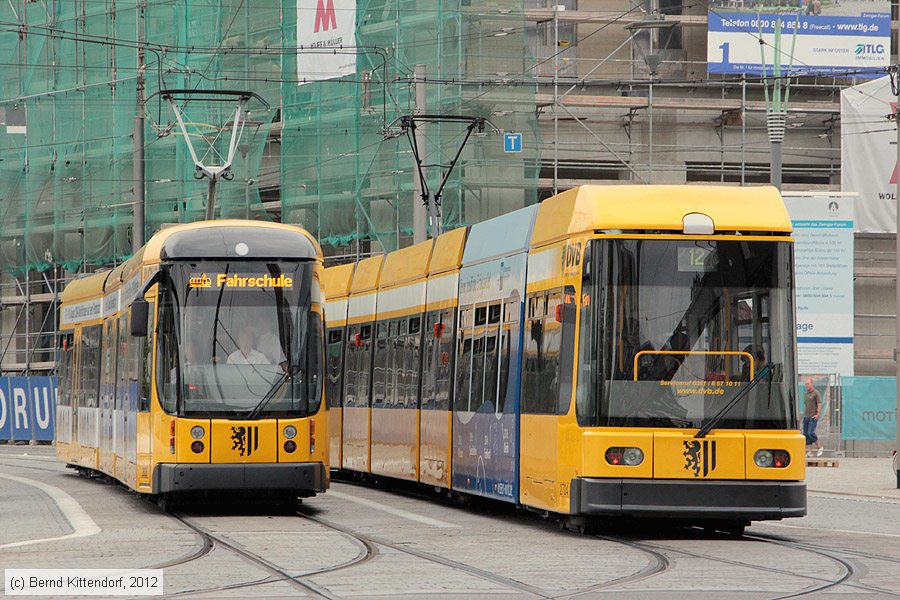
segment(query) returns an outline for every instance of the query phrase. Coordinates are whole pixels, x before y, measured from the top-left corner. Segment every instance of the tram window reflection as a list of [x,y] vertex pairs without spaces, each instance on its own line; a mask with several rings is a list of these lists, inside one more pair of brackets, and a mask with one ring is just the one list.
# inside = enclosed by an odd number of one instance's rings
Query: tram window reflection
[[[635,240],[595,241],[591,269],[604,275],[602,283],[594,280],[587,266],[584,271],[576,410],[580,423],[617,426],[698,427],[742,389],[752,376],[739,360],[745,347],[752,347],[756,371],[767,363],[780,375],[757,385],[738,409],[730,411],[721,426],[740,427],[784,427],[790,425],[794,390],[784,383],[794,371],[793,356],[789,350],[792,331],[790,248],[787,243],[752,242],[724,240]],[[692,253],[714,258],[697,266],[678,257]]]

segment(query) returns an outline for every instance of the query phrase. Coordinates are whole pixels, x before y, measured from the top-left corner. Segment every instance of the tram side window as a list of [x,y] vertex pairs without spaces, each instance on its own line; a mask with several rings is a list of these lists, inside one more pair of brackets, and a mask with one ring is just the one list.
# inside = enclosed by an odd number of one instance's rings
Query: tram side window
[[83,328],[80,349],[80,378],[81,384],[79,406],[95,408],[98,406],[98,397],[100,374],[102,328],[101,324]]
[[543,319],[545,307],[544,296],[540,294],[527,297],[525,337],[522,373],[522,413],[537,413],[539,385],[539,377],[542,366]]
[[[137,389],[138,395],[138,410],[142,412],[149,412],[150,406],[152,371],[152,336],[147,336],[131,341],[134,354],[133,367],[133,373],[139,384]],[[150,301],[148,311],[148,322],[147,331],[153,331],[153,325],[155,301]]]
[[344,399],[344,406],[351,407],[356,405],[357,387],[357,377],[358,379],[357,367],[358,355],[357,340],[359,333],[359,326],[348,326],[347,331],[347,338],[345,350],[344,371],[344,378],[346,382],[346,387]]
[[455,309],[446,309],[441,314],[439,323],[440,329],[439,334],[438,351],[435,387],[435,408],[439,410],[449,410],[453,389],[453,382],[455,346],[454,338],[455,334]]
[[504,303],[499,342],[499,376],[497,413],[505,412],[508,393],[511,344],[514,342],[513,338],[518,320],[518,303],[514,301],[508,301]]
[[411,317],[409,323],[409,332],[407,338],[405,363],[407,371],[407,387],[406,406],[410,408],[417,408],[419,400],[419,376],[421,365],[420,355],[421,343],[421,317]]
[[360,341],[361,345],[358,349],[358,357],[357,406],[368,407],[369,403],[370,377],[372,361],[371,362],[372,346],[372,324],[362,325],[360,332]]
[[454,407],[456,411],[469,411],[470,391],[471,393],[472,349],[471,324],[472,309],[460,310],[460,320],[456,376],[456,387]]
[[488,306],[488,324],[485,334],[484,390],[484,397],[481,411],[501,412],[500,403],[497,397],[499,368],[499,349],[500,323],[502,311],[502,307],[500,303]]
[[159,319],[157,334],[156,376],[158,393],[163,409],[170,414],[175,412],[177,407],[178,355],[176,332],[176,326],[171,297],[167,293],[160,302]]
[[131,347],[137,344],[137,339],[127,334],[130,317],[130,309],[126,309],[121,312],[119,319],[119,337],[117,347],[117,380],[115,406],[117,410],[125,409],[131,411],[137,410],[134,401],[137,389],[136,379],[132,379],[134,370],[131,365],[133,352]]
[[327,337],[327,363],[326,398],[328,408],[341,406],[343,354],[343,328],[333,328],[328,330]]
[[74,334],[70,333],[60,334],[59,385],[58,404],[62,406],[71,406],[74,387],[74,367],[75,355]]
[[101,406],[108,408],[112,408],[115,401],[116,375],[116,355],[118,331],[118,320],[114,319],[109,319],[104,324],[103,359],[103,379],[101,383]]
[[600,400],[598,396],[602,393],[602,386],[598,385],[601,367],[600,356],[600,342],[602,338],[602,322],[599,315],[604,313],[598,308],[603,305],[597,291],[600,284],[600,252],[594,252],[594,245],[590,244],[586,247],[583,262],[582,285],[578,342],[578,361],[576,403],[576,413],[578,424],[583,427],[598,423]]
[[391,391],[387,389],[389,384],[389,377],[388,373],[390,356],[389,348],[390,340],[390,331],[392,323],[384,322],[376,324],[376,336],[375,345],[376,349],[373,362],[372,405],[376,407],[383,407],[386,401],[386,397]]
[[306,364],[306,396],[308,404],[308,414],[312,415],[318,412],[321,405],[322,393],[322,358],[324,329],[321,314],[313,311],[308,322],[310,330],[307,341]]
[[557,410],[557,395],[559,388],[559,359],[561,336],[561,324],[557,320],[557,306],[561,304],[562,294],[556,290],[550,293],[540,293],[529,298],[529,304],[523,372],[522,403],[522,412],[536,414],[555,414]]
[[442,332],[440,328],[440,314],[437,310],[427,314],[425,318],[425,329],[422,347],[422,382],[421,405],[423,409],[435,408],[437,388],[437,373],[439,368],[440,354],[440,336]]

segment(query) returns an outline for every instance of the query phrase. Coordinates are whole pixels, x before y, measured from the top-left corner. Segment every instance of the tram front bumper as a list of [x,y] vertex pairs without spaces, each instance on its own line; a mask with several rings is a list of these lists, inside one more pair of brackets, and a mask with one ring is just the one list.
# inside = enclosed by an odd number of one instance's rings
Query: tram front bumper
[[152,490],[153,494],[181,491],[239,490],[256,491],[274,491],[297,492],[299,496],[307,493],[324,492],[327,486],[325,470],[321,463],[260,463],[238,464],[204,464],[157,464],[154,470]]
[[764,520],[804,516],[807,512],[805,481],[735,481],[575,478],[571,484],[571,513],[587,515],[620,515],[656,517]]

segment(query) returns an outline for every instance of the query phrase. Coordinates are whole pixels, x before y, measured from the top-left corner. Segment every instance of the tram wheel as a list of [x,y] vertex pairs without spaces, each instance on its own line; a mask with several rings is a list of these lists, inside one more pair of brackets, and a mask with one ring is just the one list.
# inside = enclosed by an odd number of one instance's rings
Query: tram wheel
[[706,523],[702,525],[704,536],[709,537],[715,537],[723,533],[729,536],[739,538],[743,536],[747,522],[740,520],[726,520],[724,521],[714,521]]
[[730,536],[739,538],[744,536],[745,529],[748,524],[747,522],[738,520],[727,522],[723,530]]
[[175,496],[170,493],[161,493],[156,496],[156,502],[160,509],[166,512],[173,512],[176,507]]

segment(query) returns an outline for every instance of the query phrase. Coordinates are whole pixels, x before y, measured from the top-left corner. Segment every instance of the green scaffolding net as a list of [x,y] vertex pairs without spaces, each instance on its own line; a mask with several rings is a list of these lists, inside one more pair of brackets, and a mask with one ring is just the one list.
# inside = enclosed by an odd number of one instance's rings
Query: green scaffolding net
[[[328,255],[357,255],[392,250],[412,242],[416,167],[407,138],[386,136],[388,125],[416,110],[416,93],[425,100],[418,112],[487,118],[490,127],[469,139],[443,188],[442,205],[445,229],[470,224],[537,201],[540,144],[535,113],[535,90],[523,2],[343,0],[237,0],[34,3],[13,0],[0,18],[0,255],[0,269],[13,273],[61,266],[72,272],[122,261],[132,253],[137,157],[144,163],[145,238],[168,223],[191,222],[205,217],[208,183],[198,177],[173,111],[157,92],[171,88],[197,90],[197,99],[183,98],[178,105],[196,148],[226,151],[236,104],[200,99],[201,90],[247,90],[263,96],[269,105],[249,103],[230,178],[218,184],[216,217],[270,219],[303,225],[319,238]],[[425,174],[429,189],[438,189],[466,134],[464,124],[431,122],[423,127]],[[309,43],[305,31],[339,29],[353,16],[351,31],[336,49]],[[505,153],[501,131],[523,133],[523,152]],[[135,151],[135,118],[144,109],[143,145]],[[343,56],[343,72],[328,72],[337,55]]]

